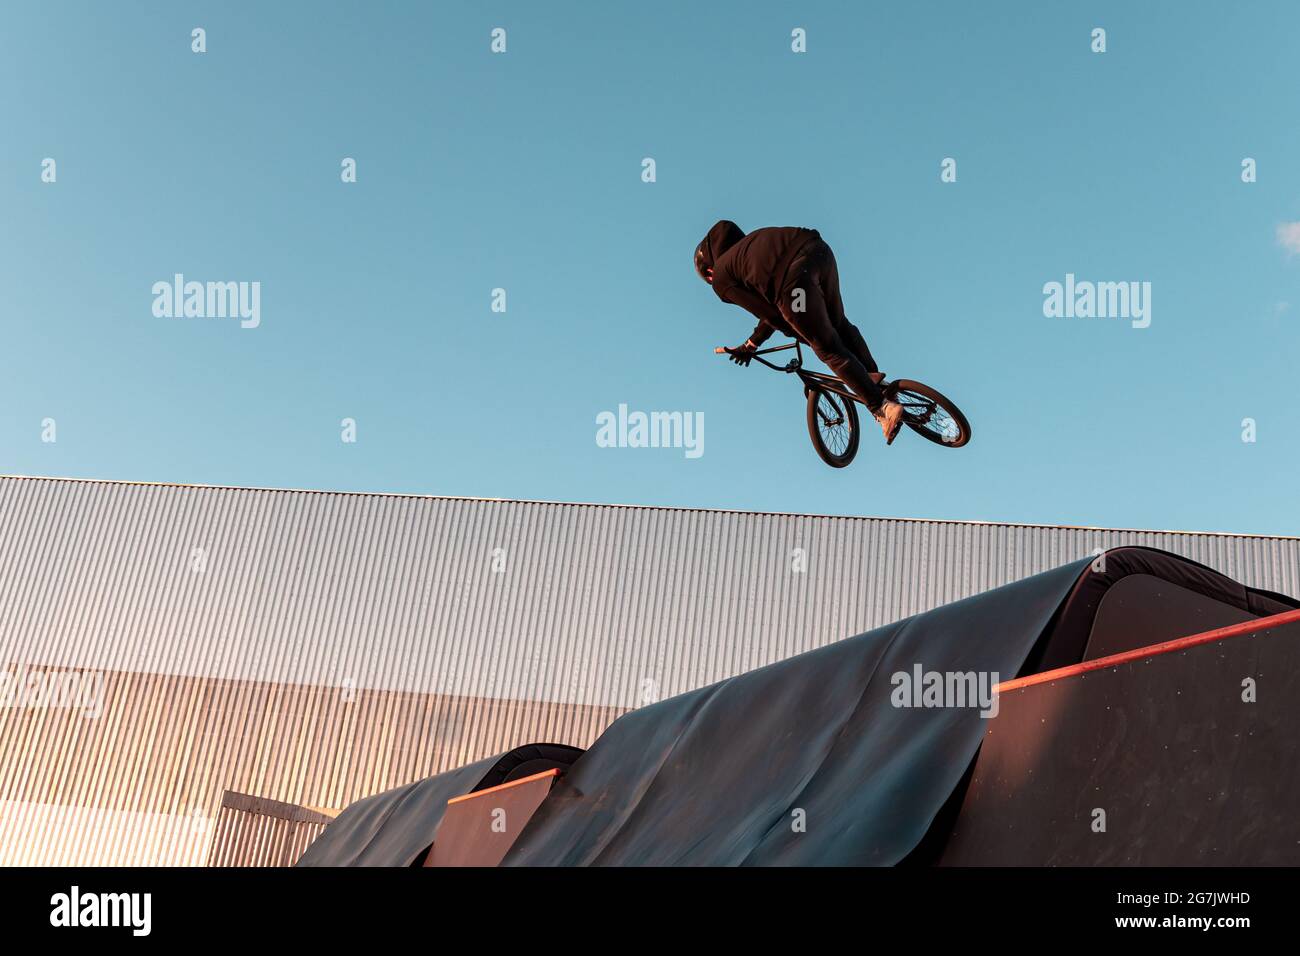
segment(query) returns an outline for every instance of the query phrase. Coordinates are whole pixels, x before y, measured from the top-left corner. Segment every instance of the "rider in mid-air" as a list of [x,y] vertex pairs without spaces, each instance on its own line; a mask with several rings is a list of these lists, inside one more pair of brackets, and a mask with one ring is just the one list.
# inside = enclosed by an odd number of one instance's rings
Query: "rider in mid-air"
[[728,351],[732,361],[744,367],[775,330],[805,342],[827,366],[861,398],[882,427],[887,443],[892,443],[902,425],[903,409],[898,403],[884,398],[879,386],[882,376],[859,330],[845,318],[834,254],[816,230],[799,227],[766,227],[747,234],[732,221],[722,220],[715,224],[696,248],[694,259],[697,272],[722,300],[741,306],[758,318],[758,325],[744,344]]

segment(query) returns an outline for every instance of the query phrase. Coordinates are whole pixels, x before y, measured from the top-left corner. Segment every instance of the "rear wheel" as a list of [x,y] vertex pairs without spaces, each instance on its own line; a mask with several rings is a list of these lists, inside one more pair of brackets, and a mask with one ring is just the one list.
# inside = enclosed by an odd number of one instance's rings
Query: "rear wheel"
[[904,408],[904,423],[919,435],[937,444],[954,448],[963,446],[970,440],[971,430],[968,421],[954,403],[936,390],[916,381],[900,379],[893,383],[897,391],[894,397]]
[[807,391],[807,424],[814,448],[823,461],[832,467],[841,468],[847,466],[853,459],[858,449],[860,436],[859,421],[855,402],[830,392],[810,387]]

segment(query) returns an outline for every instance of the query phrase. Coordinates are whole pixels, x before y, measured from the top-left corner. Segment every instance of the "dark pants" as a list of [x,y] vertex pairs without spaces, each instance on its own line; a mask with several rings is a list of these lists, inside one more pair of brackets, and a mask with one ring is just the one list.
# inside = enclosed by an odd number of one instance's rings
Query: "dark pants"
[[[883,400],[881,390],[870,377],[878,368],[859,330],[846,318],[840,291],[837,267],[832,250],[824,241],[814,239],[792,263],[786,291],[781,297],[779,308],[784,319],[800,340],[809,346],[826,365],[855,392],[863,398],[868,408],[875,414]],[[802,303],[797,299],[800,289],[803,293]]]

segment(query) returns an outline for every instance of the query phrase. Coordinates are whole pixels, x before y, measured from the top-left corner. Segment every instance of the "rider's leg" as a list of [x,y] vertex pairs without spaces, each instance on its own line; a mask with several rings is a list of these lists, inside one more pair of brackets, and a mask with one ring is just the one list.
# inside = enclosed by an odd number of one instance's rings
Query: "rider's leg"
[[825,252],[825,262],[821,270],[821,283],[830,321],[842,341],[870,373],[878,373],[878,366],[858,328],[846,318],[840,290],[838,271],[833,253],[827,245]]
[[[781,303],[781,312],[787,323],[808,342],[819,357],[855,392],[860,395],[881,426],[886,442],[891,444],[902,426],[904,414],[902,407],[895,401],[885,399],[878,383],[880,376],[861,336],[843,315],[843,307],[839,295],[838,276],[829,247],[822,243],[813,253]],[[803,288],[803,311],[795,311],[795,292]],[[866,359],[865,364],[858,353],[858,343]]]
[[[798,277],[780,303],[780,310],[784,319],[797,334],[834,373],[862,398],[873,415],[879,412],[883,396],[881,390],[871,376],[869,371],[841,338],[832,324],[817,266],[813,262],[808,270]],[[794,294],[800,289],[803,293],[801,300]],[[794,308],[798,303],[803,306],[801,311]]]
[[858,328],[846,318],[841,317],[841,321],[834,325],[840,337],[868,371],[874,373],[880,370]]

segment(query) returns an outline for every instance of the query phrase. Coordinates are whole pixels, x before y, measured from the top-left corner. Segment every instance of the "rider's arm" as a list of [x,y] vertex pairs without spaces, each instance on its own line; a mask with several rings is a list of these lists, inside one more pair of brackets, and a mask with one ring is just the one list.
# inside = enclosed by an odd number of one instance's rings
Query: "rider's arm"
[[762,345],[784,321],[778,309],[761,296],[741,286],[734,286],[726,290],[724,300],[740,306],[755,316],[759,321],[748,341],[757,348]]
[[747,344],[751,346],[756,350],[760,348],[765,341],[772,335],[775,330],[767,322],[760,321],[749,338]]

